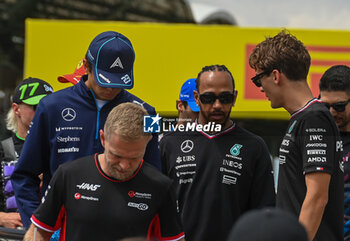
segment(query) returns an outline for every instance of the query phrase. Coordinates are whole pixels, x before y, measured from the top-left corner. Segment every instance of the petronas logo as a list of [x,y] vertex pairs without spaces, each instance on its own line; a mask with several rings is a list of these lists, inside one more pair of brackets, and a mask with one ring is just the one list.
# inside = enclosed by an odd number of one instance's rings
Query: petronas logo
[[240,154],[240,150],[243,146],[240,144],[236,144],[230,149],[230,153],[234,156],[238,156]]

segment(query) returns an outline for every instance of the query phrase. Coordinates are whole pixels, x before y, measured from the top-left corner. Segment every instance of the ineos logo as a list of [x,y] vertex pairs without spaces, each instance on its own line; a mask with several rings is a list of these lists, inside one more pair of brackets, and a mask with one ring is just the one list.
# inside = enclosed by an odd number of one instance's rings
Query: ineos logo
[[65,108],[61,113],[62,118],[66,121],[71,121],[75,119],[76,117],[76,113],[74,109],[70,108]]
[[186,153],[190,152],[193,148],[194,147],[194,143],[190,140],[186,140],[183,142],[182,143],[180,147],[182,152]]

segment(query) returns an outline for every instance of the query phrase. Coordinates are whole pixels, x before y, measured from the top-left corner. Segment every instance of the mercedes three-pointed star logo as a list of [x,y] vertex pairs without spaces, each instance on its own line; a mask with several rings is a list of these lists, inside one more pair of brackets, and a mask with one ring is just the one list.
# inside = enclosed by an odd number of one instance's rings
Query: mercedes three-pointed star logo
[[70,108],[65,108],[61,113],[62,118],[66,121],[71,121],[75,119],[76,117],[76,113],[74,109]]
[[191,151],[193,149],[194,145],[193,141],[189,140],[184,140],[186,141],[183,141],[180,147],[182,152],[187,153]]

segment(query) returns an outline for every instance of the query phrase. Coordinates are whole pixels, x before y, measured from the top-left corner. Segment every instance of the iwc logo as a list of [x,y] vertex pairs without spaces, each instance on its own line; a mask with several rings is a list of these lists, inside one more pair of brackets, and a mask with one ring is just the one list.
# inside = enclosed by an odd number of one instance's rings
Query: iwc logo
[[187,153],[191,151],[194,147],[194,145],[193,141],[189,140],[184,140],[186,141],[182,142],[181,147],[180,145],[181,150],[183,153]]

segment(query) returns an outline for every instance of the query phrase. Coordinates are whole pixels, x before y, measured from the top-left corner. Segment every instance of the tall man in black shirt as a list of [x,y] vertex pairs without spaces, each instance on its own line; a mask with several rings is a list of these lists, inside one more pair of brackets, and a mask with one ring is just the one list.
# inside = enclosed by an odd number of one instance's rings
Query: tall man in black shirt
[[174,180],[181,214],[187,241],[225,241],[234,222],[245,212],[251,209],[275,205],[275,196],[271,162],[267,146],[261,138],[239,127],[230,118],[231,109],[236,100],[237,94],[233,77],[229,70],[223,65],[214,65],[204,67],[197,77],[197,89],[194,93],[196,102],[200,108],[199,117],[196,123],[186,123],[185,132],[177,131],[164,136],[160,143],[163,171]]
[[350,88],[350,67],[343,65],[336,65],[329,68],[323,75],[320,80],[319,86],[321,99],[322,101],[330,111],[331,115],[333,116],[340,133],[342,139],[344,152],[343,153],[344,177],[344,240],[350,240],[350,163],[349,159],[350,155]]
[[249,58],[249,64],[258,73],[251,79],[270,101],[272,108],[284,107],[291,115],[288,128],[280,147],[280,156],[279,175],[277,195],[277,206],[293,213],[299,217],[299,221],[305,226],[308,233],[309,240],[320,241],[343,241],[343,186],[342,153],[342,145],[338,131],[333,119],[328,110],[320,101],[314,98],[306,80],[311,61],[310,55],[301,41],[284,30],[275,36],[268,38],[256,46]]

